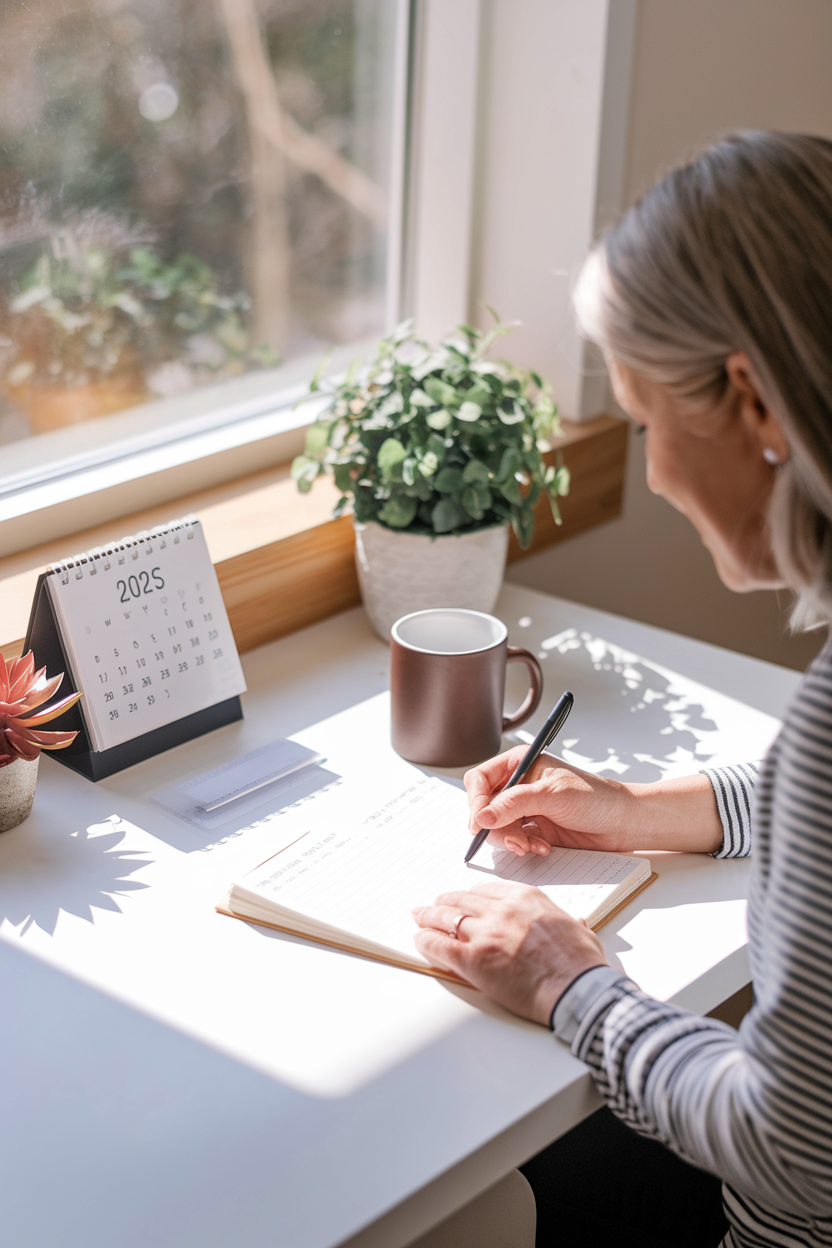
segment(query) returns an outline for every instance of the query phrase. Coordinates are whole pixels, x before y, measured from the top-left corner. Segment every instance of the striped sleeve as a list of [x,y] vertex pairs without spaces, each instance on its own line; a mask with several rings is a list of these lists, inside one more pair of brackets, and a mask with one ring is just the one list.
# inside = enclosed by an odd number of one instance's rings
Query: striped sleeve
[[649,997],[615,967],[595,967],[575,981],[557,1003],[552,1021],[554,1030],[588,1066],[610,1109],[636,1130],[657,1139],[688,1161],[721,1177],[731,1231],[725,1243],[740,1248],[828,1248],[832,1243],[832,800],[832,645],[810,667],[789,709],[782,730],[759,771],[752,808],[751,788],[757,769],[746,765],[708,771],[726,833],[722,857],[747,851],[752,821],[755,841],[748,912],[749,952],[756,1001],[737,1032],[712,1018],[696,1016],[675,1005]]
[[[734,1030],[721,1022],[648,997],[614,967],[597,967],[577,980],[558,1003],[553,1020],[555,1032],[590,1069],[595,1083],[614,1113],[638,1133],[656,1139],[689,1162],[720,1177],[747,1207],[745,1218],[776,1217],[794,1229],[805,1230],[805,1216],[825,1220],[832,1209],[832,1156],[821,1162],[803,1149],[804,1132],[812,1145],[828,1149],[828,1132],[820,1105],[814,1121],[795,1130],[794,1115],[801,1112],[787,1091],[788,1080],[768,1069],[749,1053]],[[831,1243],[798,1235],[784,1239],[735,1237],[732,1243],[762,1245]]]
[[702,769],[701,774],[706,775],[712,785],[723,830],[723,844],[713,856],[717,858],[744,857],[751,853],[751,817],[753,792],[759,769],[759,763],[741,763],[724,767]]

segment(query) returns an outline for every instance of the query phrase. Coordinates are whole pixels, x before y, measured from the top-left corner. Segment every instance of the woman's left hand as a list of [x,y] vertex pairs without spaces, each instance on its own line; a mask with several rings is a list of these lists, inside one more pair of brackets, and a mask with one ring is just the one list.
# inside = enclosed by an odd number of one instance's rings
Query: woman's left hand
[[[420,929],[414,939],[419,952],[435,966],[452,971],[513,1012],[548,1026],[553,1008],[566,988],[584,971],[608,963],[597,935],[548,899],[539,889],[494,883],[439,896],[433,906],[419,907],[412,913]],[[450,935],[456,925],[457,937]],[[460,915],[466,916],[457,924]]]

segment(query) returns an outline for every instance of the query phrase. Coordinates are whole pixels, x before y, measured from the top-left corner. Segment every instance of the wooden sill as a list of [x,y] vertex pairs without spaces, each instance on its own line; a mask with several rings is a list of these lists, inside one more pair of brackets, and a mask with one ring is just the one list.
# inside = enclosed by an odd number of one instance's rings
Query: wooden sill
[[[331,519],[338,495],[329,477],[319,478],[310,494],[299,495],[285,465],[97,526],[0,560],[0,651],[7,658],[21,651],[37,576],[49,563],[191,512],[201,518],[239,650],[243,652],[359,603],[351,518]],[[556,444],[572,474],[571,492],[562,504],[563,526],[555,527],[546,499],[538,504],[534,539],[530,551],[522,552],[512,535],[508,557],[511,562],[620,515],[627,440],[627,423],[608,415],[583,423],[563,422],[565,436]]]

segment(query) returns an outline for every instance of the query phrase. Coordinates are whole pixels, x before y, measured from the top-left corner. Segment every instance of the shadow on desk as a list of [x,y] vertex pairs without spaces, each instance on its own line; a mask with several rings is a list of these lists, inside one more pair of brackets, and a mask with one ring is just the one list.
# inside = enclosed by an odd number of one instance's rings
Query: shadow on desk
[[59,915],[63,911],[90,922],[94,921],[92,907],[121,913],[118,896],[149,887],[144,883],[130,878],[133,873],[153,861],[145,852],[118,850],[127,833],[112,824],[94,825],[87,830],[68,831],[46,838],[39,835],[28,822],[4,835],[0,857],[0,923],[4,918],[24,934],[34,923],[49,935],[54,934]]

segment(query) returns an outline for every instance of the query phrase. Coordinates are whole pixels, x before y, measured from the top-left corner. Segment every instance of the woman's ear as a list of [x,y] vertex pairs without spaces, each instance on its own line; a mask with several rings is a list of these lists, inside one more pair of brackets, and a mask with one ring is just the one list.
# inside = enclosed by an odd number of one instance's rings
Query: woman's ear
[[770,407],[747,355],[743,352],[735,352],[727,358],[725,366],[730,385],[739,408],[739,413],[749,436],[758,446],[761,458],[776,467],[790,458],[789,446],[779,421]]

